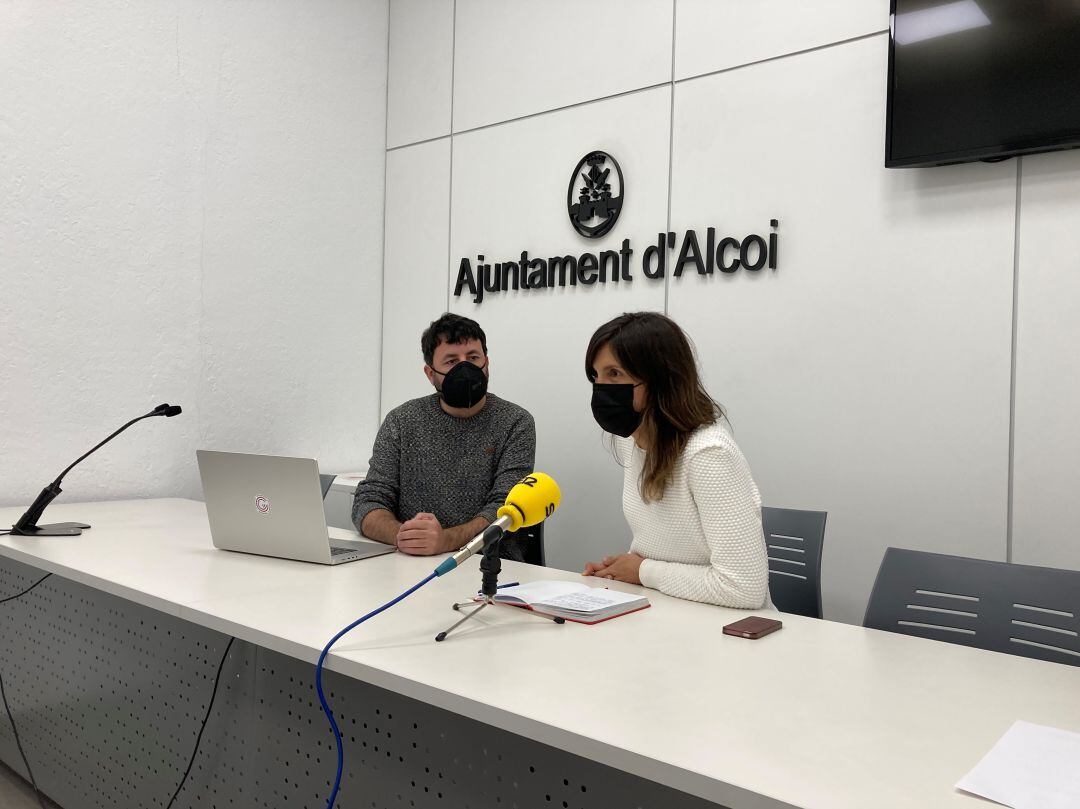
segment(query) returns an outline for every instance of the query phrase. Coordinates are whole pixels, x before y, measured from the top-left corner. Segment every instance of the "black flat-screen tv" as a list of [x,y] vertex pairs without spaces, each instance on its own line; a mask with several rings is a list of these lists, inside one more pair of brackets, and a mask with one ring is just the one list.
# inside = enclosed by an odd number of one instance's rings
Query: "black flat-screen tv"
[[1080,0],[891,0],[890,37],[885,165],[889,167],[931,166],[979,160],[996,160],[1015,155],[1080,146]]

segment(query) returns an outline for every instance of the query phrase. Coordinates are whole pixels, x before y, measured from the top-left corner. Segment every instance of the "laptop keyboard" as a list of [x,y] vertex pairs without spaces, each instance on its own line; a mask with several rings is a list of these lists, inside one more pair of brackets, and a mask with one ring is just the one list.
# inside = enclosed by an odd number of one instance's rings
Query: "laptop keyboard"
[[339,556],[345,554],[357,553],[352,549],[347,548],[335,547],[331,547],[330,550],[332,556]]

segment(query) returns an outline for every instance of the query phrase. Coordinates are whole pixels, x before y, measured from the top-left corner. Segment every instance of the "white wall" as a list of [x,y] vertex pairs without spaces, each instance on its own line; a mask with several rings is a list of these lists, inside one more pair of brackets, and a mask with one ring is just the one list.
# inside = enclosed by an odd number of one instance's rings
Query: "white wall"
[[[1015,164],[978,164],[923,171],[886,170],[883,164],[887,35],[677,84],[672,203],[673,230],[715,223],[736,236],[768,232],[771,217],[780,220],[778,271],[672,279],[667,312],[686,327],[700,348],[707,384],[729,407],[738,439],[768,504],[829,511],[823,574],[824,609],[831,615],[860,620],[880,558],[889,544],[985,558],[1004,558],[1007,496]],[[717,109],[730,121],[755,124],[714,127]],[[820,93],[820,87],[843,87],[843,93]]]
[[1019,263],[1016,362],[1016,391],[1012,559],[1018,563],[1080,569],[1080,452],[1080,262],[1080,151],[1023,157],[1019,219]]
[[453,127],[457,132],[665,82],[671,77],[672,0],[592,0],[584,7],[579,0],[545,0],[541,2],[494,0],[456,0],[456,22],[454,40]]
[[420,337],[423,331],[447,306],[448,289],[446,261],[449,237],[450,191],[450,139],[438,140],[387,153],[386,194],[385,255],[384,300],[393,303],[385,309],[382,338],[383,365],[382,384],[382,414],[404,401],[432,391],[422,372],[423,362],[420,350]]
[[[670,128],[670,86],[661,87],[454,137],[451,257],[483,255],[493,261],[518,258],[524,248],[537,258],[618,248],[625,234],[647,234],[666,219],[667,157]],[[537,424],[537,467],[555,477],[565,494],[559,517],[549,525],[551,539],[546,541],[549,564],[572,569],[581,565],[605,542],[626,546],[630,536],[620,516],[621,476],[588,407],[591,390],[584,372],[584,351],[595,326],[625,310],[663,309],[663,285],[638,281],[596,287],[587,294],[569,287],[542,294],[521,291],[476,305],[468,295],[451,298],[450,310],[478,319],[488,335],[493,391],[532,411]],[[589,243],[569,230],[565,203],[568,174],[587,150],[581,148],[580,132],[592,133],[618,158],[625,175],[633,177],[636,204],[621,216],[617,232]],[[492,177],[503,173],[512,180],[492,183]]]
[[[887,172],[883,165],[887,0],[828,0],[810,5],[793,0],[680,0],[584,14],[576,4],[448,0],[403,4],[391,20],[389,122],[393,185],[387,204],[383,411],[425,390],[416,341],[424,324],[438,314],[461,257],[484,253],[491,261],[604,249],[628,237],[640,253],[659,230],[716,227],[722,236],[767,233],[770,218],[781,220],[778,271],[648,282],[637,264],[631,286],[504,294],[476,306],[466,298],[446,298],[450,309],[475,316],[490,333],[494,390],[529,408],[538,419],[539,464],[565,485],[564,508],[549,527],[548,559],[565,568],[625,546],[628,533],[617,506],[621,475],[603,449],[588,410],[582,358],[588,333],[615,312],[637,308],[665,309],[696,339],[709,388],[728,408],[767,504],[829,511],[824,570],[825,611],[829,618],[859,622],[882,552],[890,544],[994,559],[1080,566],[1070,534],[1077,449],[1075,345],[1080,320],[1070,297],[1078,247],[1068,227],[1080,203],[1080,164],[1074,154],[1025,158],[1019,189],[1020,162]],[[595,245],[575,235],[565,217],[566,182],[577,159],[595,147],[615,153],[627,177],[627,204],[616,230]],[[410,32],[423,24],[425,40],[440,43],[423,62],[399,56],[416,47]],[[399,98],[396,88],[427,88]],[[1018,327],[1014,362],[1014,302]],[[414,216],[423,227],[400,225]]]
[[794,0],[758,0],[748,3],[737,0],[676,0],[674,11],[676,22],[675,79],[686,79],[750,64],[877,33],[888,28],[889,0],[815,0],[811,3]]
[[389,89],[387,100],[387,148],[412,143],[442,135],[449,131],[451,118],[453,70],[447,68],[453,61],[454,0],[394,0],[390,4],[390,26],[400,32],[409,31],[408,36],[399,36],[388,56],[393,85]]
[[193,451],[200,446],[312,455],[328,468],[354,467],[365,459],[378,422],[383,191],[388,7],[386,0],[321,0],[315,3],[123,2],[116,0],[47,3],[19,0],[0,5],[0,394],[0,504],[25,503],[67,463],[128,418],[167,399],[185,407],[181,418],[138,425],[69,476],[64,489],[70,499],[199,494]]
[[[549,528],[551,562],[571,568],[627,541],[618,506],[619,477],[589,416],[580,359],[593,327],[620,310],[651,308],[672,313],[697,341],[709,387],[727,406],[768,503],[830,511],[824,600],[829,617],[858,621],[883,547],[895,545],[1080,568],[1074,540],[1077,428],[1076,214],[1080,207],[1080,160],[1074,152],[991,165],[900,171],[882,169],[886,0],[762,0],[642,0],[593,4],[586,19],[577,3],[474,0],[328,0],[263,4],[14,1],[0,5],[0,502],[24,503],[68,461],[132,413],[167,399],[185,405],[183,418],[139,426],[69,479],[70,499],[199,493],[192,452],[199,446],[314,455],[329,469],[363,465],[381,412],[428,389],[419,369],[418,333],[445,308],[477,316],[492,337],[493,389],[530,408],[539,422],[539,463],[564,481],[567,506]],[[478,306],[449,294],[461,255],[495,259],[604,249],[630,237],[639,253],[658,230],[713,227],[736,236],[760,230],[779,217],[782,263],[777,273],[648,283],[636,266],[633,285],[503,295]],[[627,176],[628,203],[616,231],[594,245],[573,233],[564,215],[565,184],[574,162],[593,147],[617,155]]]

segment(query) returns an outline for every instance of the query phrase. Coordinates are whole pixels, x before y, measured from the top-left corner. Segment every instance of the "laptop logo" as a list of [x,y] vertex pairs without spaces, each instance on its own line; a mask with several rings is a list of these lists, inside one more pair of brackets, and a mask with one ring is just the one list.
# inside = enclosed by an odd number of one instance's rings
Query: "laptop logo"
[[261,495],[257,495],[254,500],[257,511],[262,514],[269,514],[271,505],[269,499]]

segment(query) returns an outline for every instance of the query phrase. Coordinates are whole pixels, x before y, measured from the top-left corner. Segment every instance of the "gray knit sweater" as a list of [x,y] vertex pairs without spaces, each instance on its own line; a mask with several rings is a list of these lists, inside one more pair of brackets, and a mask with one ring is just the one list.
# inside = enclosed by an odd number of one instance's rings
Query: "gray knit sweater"
[[480,516],[492,522],[512,485],[532,471],[536,444],[534,418],[523,408],[489,393],[483,410],[466,420],[447,414],[440,405],[438,394],[411,400],[389,412],[377,434],[366,478],[357,488],[351,517],[358,530],[368,513],[381,508],[391,512],[402,522],[421,512],[433,513],[445,528],[460,525]]

